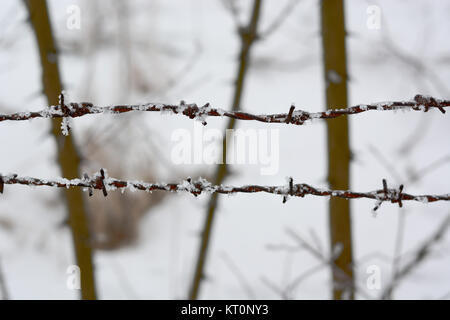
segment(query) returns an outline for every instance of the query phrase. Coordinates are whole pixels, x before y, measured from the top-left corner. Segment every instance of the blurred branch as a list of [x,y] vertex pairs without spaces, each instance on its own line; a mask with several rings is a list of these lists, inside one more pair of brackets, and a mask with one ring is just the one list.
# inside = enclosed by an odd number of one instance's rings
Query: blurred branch
[[318,272],[324,267],[328,265],[328,263],[324,262],[323,262],[318,265],[316,265],[308,269],[296,277],[291,282],[284,290],[286,296],[290,296],[292,291],[296,290],[299,285],[308,278],[312,276]]
[[186,62],[184,66],[177,73],[172,76],[170,76],[166,83],[162,87],[157,90],[157,93],[163,93],[177,87],[184,79],[195,66],[201,57],[203,50],[201,43],[197,40],[194,44],[194,51],[191,56]]
[[417,124],[413,130],[412,129],[406,138],[405,138],[404,142],[400,143],[400,147],[398,149],[398,153],[404,157],[408,156],[415,147],[419,145],[419,142],[425,138],[427,132],[431,126],[430,120],[427,121],[426,118],[420,118]]
[[444,295],[440,298],[438,299],[441,300],[446,300],[450,299],[450,291]]
[[378,259],[387,263],[391,262],[393,258],[384,253],[380,251],[373,251],[369,253],[368,253],[358,259],[356,262],[359,265],[361,265],[367,261],[373,260],[374,259]]
[[4,300],[9,300],[10,298],[10,296],[7,289],[6,283],[3,272],[2,260],[0,258],[0,290],[1,298]]
[[136,292],[130,282],[128,278],[126,270],[124,270],[121,264],[117,261],[111,261],[111,266],[113,270],[116,275],[120,285],[123,290],[122,291],[128,295],[129,299],[135,300],[139,298],[138,294]]
[[373,155],[379,162],[390,174],[396,181],[397,183],[401,183],[403,179],[392,164],[392,163],[387,160],[377,147],[373,145],[369,145],[369,150]]
[[437,73],[436,73],[429,68],[428,62],[423,62],[418,58],[413,56],[402,50],[392,38],[389,34],[389,30],[387,24],[383,23],[383,28],[386,32],[382,33],[385,47],[389,50],[391,54],[395,57],[401,62],[408,65],[413,68],[416,73],[422,77],[424,76],[427,77],[439,93],[447,95],[450,94],[450,92],[444,81],[441,80]]
[[248,298],[253,300],[256,299],[256,296],[252,289],[250,285],[247,281],[239,268],[233,261],[229,255],[225,252],[223,252],[222,257],[226,265],[229,269],[235,276],[242,287],[247,294]]
[[[241,100],[249,64],[250,52],[252,46],[257,39],[257,28],[260,15],[262,0],[254,0],[250,21],[247,27],[238,29],[241,43],[240,50],[239,60],[233,97],[232,108],[233,113],[241,107]],[[216,210],[218,205],[218,200],[217,195],[215,192],[211,197],[208,206],[207,213],[203,228],[197,260],[193,279],[189,294],[189,298],[193,300],[198,298],[201,284],[204,277],[204,271],[212,227]],[[216,185],[220,185],[226,177],[228,173],[226,163],[218,165],[215,175],[214,181]],[[233,129],[235,124],[235,119],[231,118],[227,125],[227,129]],[[226,138],[224,138],[223,143],[224,148],[223,159],[226,159]],[[189,118],[197,118],[198,116],[195,111]],[[204,125],[206,123],[203,119]]]
[[290,14],[294,13],[294,9],[301,0],[290,0],[286,6],[284,8],[272,22],[267,28],[265,31],[260,32],[259,36],[261,39],[270,37],[273,34],[277,31],[288,18]]
[[[384,47],[389,53],[393,57],[400,63],[405,65],[411,69],[415,76],[412,78],[421,82],[422,89],[425,85],[424,80],[428,80],[437,92],[442,95],[448,96],[450,92],[448,85],[440,78],[439,74],[432,69],[429,58],[421,58],[410,53],[412,52],[416,53],[429,47],[424,42],[429,39],[426,32],[424,32],[425,38],[421,40],[417,50],[406,50],[402,47],[401,42],[393,38],[391,32],[388,22],[384,20],[381,36],[382,36],[382,41],[379,47]],[[425,137],[425,133],[430,127],[430,118],[421,118],[418,124],[407,138],[398,150],[400,154],[407,155],[417,146],[419,141]],[[428,19],[428,23],[425,27],[431,32],[433,27],[429,24],[432,20]],[[427,17],[426,13],[423,17]]]
[[[328,263],[321,262],[320,264],[312,267],[301,273],[288,283],[284,288],[278,287],[274,284],[269,281],[265,278],[262,279],[264,283],[278,294],[279,294],[282,299],[289,299],[293,297],[293,292],[298,286],[302,282],[317,272],[321,270],[321,268],[328,265]],[[268,250],[281,251],[285,251],[291,254],[300,250],[304,249],[304,239],[299,245],[295,246],[284,244],[270,244],[266,246]],[[315,251],[320,252],[323,256],[323,249],[318,238],[314,230],[310,231],[313,240],[315,243]],[[314,249],[314,247],[311,243],[309,247]]]
[[[332,109],[341,105],[345,106],[348,104],[347,83],[348,79],[347,62],[344,0],[326,0],[320,2],[321,31],[323,66],[323,72],[325,87],[325,92],[327,108]],[[336,198],[331,198],[328,204],[328,220],[329,243],[332,250],[337,246],[341,247],[342,251],[335,263],[339,270],[334,267],[331,269],[332,277],[332,293],[335,300],[347,299],[354,300],[353,252],[350,203]],[[350,164],[351,158],[348,119],[345,117],[326,123],[327,131],[327,180],[330,188],[345,189],[350,188]]]
[[[394,247],[394,254],[392,262],[393,278],[396,279],[400,272],[400,262],[402,257],[401,254],[403,247],[403,243],[406,225],[407,212],[399,209],[398,212],[398,220],[395,240]],[[392,291],[388,294],[390,299]]]
[[288,300],[289,298],[286,294],[285,290],[279,287],[269,279],[268,278],[263,276],[261,279],[262,283],[266,285],[267,287],[273,291],[278,295],[284,300]]
[[431,251],[432,246],[441,240],[450,225],[450,213],[444,220],[436,231],[429,239],[430,240],[425,241],[415,253],[411,261],[406,264],[395,273],[393,278],[384,291],[381,297],[383,299],[388,299],[392,294],[394,289],[398,286],[400,281],[411,273],[423,262],[424,262],[429,255]]
[[[398,278],[401,271],[399,265],[403,257],[401,253],[403,245],[404,233],[405,231],[407,212],[399,209],[398,216],[398,220],[394,246],[394,255],[392,261],[393,279]],[[421,179],[428,173],[439,168],[442,165],[450,161],[450,156],[446,156],[431,163],[420,170],[416,170],[409,174],[409,178],[407,181],[408,185],[413,185]],[[398,182],[403,180],[395,169],[395,167],[385,159],[379,150],[374,146],[369,146],[371,151],[379,162],[385,167]],[[384,299],[391,299],[392,293],[392,289],[390,292],[386,292]]]
[[[286,233],[298,243],[301,247],[305,249],[319,261],[324,265],[329,265],[333,271],[340,279],[339,283],[334,284],[338,285],[339,289],[343,291],[350,290],[352,296],[357,293],[369,298],[363,290],[358,290],[357,286],[354,282],[351,276],[348,275],[341,267],[337,265],[336,261],[341,253],[341,250],[335,250],[339,248],[334,248],[332,253],[329,258],[327,256],[305,240],[296,232],[290,228],[286,228]],[[288,288],[288,290],[292,290],[302,281],[307,277],[315,273],[313,269],[307,271],[295,279]],[[342,299],[346,298],[344,296]]]
[[226,9],[230,12],[230,14],[233,19],[235,25],[238,30],[242,28],[242,23],[241,23],[239,15],[240,15],[240,11],[238,7],[236,5],[236,1],[234,0],[221,0],[221,2],[225,8]]
[[[64,98],[61,94],[63,88],[61,82],[58,60],[58,52],[54,41],[46,0],[23,0],[28,11],[30,23],[33,29],[39,54],[42,71],[42,86],[47,99],[48,104],[53,105],[60,104],[60,109],[65,109]],[[75,252],[76,262],[81,271],[81,298],[92,300],[96,299],[96,292],[92,256],[92,249],[89,244],[90,240],[86,209],[81,191],[73,189],[66,189],[64,193],[64,200],[66,204],[70,222],[72,238]],[[51,133],[55,139],[57,151],[57,156],[62,173],[66,178],[73,178],[79,175],[80,158],[74,141],[71,136],[67,136],[68,128],[66,119],[62,119],[53,118],[51,122],[52,126]]]
[[438,169],[442,166],[449,163],[450,161],[450,155],[447,155],[427,165],[426,166],[409,173],[409,178],[407,182],[410,183],[415,183],[422,179],[423,179],[423,177],[432,172]]

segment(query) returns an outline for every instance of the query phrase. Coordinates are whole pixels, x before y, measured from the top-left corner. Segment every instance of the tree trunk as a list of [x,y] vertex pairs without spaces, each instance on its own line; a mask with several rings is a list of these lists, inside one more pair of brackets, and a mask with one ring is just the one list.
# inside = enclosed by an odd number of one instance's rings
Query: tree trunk
[[[326,87],[326,104],[329,109],[347,106],[347,76],[346,57],[344,7],[343,0],[322,0],[321,7],[321,16],[324,71]],[[329,225],[331,252],[336,252],[337,247],[342,249],[335,261],[337,267],[345,272],[336,272],[336,268],[332,268],[333,288],[333,299],[354,299],[354,285],[352,261],[352,251],[350,205],[348,200],[332,197],[329,204]],[[350,157],[348,121],[347,117],[341,117],[327,122],[328,160],[328,180],[330,188],[345,190],[349,189],[349,177]]]
[[[244,88],[245,78],[247,73],[249,61],[250,50],[257,37],[257,27],[260,14],[262,0],[254,0],[252,14],[249,24],[245,29],[239,30],[241,41],[241,48],[233,98],[232,111],[236,111],[240,109],[242,94]],[[208,250],[213,222],[218,203],[218,193],[211,194],[201,240],[193,281],[189,293],[189,299],[197,299],[200,291],[200,286],[204,276],[204,272],[206,257]],[[223,164],[218,165],[214,180],[214,185],[221,185],[227,175],[226,154],[226,138],[223,139]],[[228,123],[227,129],[233,129],[235,125],[235,119],[231,118]]]
[[[42,66],[42,78],[43,88],[49,105],[59,105],[59,96],[62,90],[62,86],[58,66],[58,55],[54,42],[50,23],[48,13],[47,5],[45,0],[24,0],[30,15],[29,19],[33,28],[39,50],[41,66]],[[81,271],[81,299],[96,299],[96,294],[92,258],[92,251],[90,245],[90,238],[86,211],[83,199],[82,190],[79,188],[72,188],[64,190],[64,199],[66,203],[69,215],[69,219],[75,251],[77,264]],[[79,177],[79,167],[80,159],[73,141],[72,136],[66,136],[62,135],[61,126],[61,119],[52,119],[52,133],[55,138],[57,149],[57,156],[61,169],[63,177],[70,179]]]

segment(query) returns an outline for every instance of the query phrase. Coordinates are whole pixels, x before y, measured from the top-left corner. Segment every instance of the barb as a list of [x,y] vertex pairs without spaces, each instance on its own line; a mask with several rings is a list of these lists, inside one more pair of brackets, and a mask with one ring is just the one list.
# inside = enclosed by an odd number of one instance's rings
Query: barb
[[403,184],[399,186],[399,190],[389,190],[387,186],[387,182],[386,179],[382,179],[383,186],[383,190],[382,190],[384,197],[383,199],[378,199],[376,204],[374,208],[373,209],[374,212],[378,210],[382,203],[388,198],[389,198],[392,203],[398,203],[400,208],[403,206],[402,201],[402,194],[404,186]]
[[[294,191],[293,191],[294,189],[293,178],[291,177],[288,178],[289,188],[289,195],[292,196]],[[288,196],[286,195],[284,196],[283,197],[283,201],[281,202],[286,203],[288,199]]]
[[107,195],[107,192],[105,184],[105,172],[103,168],[100,171],[100,179],[99,177],[100,184],[103,194],[106,198]]
[[2,176],[0,174],[0,194],[2,194],[4,189],[4,184]]
[[234,186],[214,185],[210,182],[202,178],[195,180],[188,178],[179,183],[151,183],[139,181],[129,181],[121,180],[109,177],[104,169],[102,169],[91,177],[86,175],[81,179],[72,179],[58,178],[51,180],[28,177],[20,177],[16,174],[2,175],[0,173],[0,178],[4,184],[18,184],[32,186],[46,186],[64,188],[77,187],[81,187],[88,191],[94,189],[102,190],[104,195],[107,196],[107,191],[120,189],[122,190],[129,189],[132,191],[138,190],[150,192],[159,190],[163,191],[178,192],[187,192],[197,196],[203,193],[236,194],[237,193],[258,193],[263,192],[278,195],[285,197],[290,196],[303,197],[307,195],[331,197],[337,197],[347,199],[354,199],[365,198],[377,200],[377,202],[385,202],[389,201],[400,205],[403,201],[416,201],[426,203],[440,201],[450,201],[450,193],[439,195],[412,195],[396,189],[388,189],[386,184],[385,188],[369,192],[355,192],[347,190],[334,190],[318,188],[304,183],[298,184],[293,184],[291,179],[289,185],[273,186],[250,185],[238,186]]
[[184,115],[191,119],[195,119],[200,121],[205,125],[208,123],[204,120],[208,117],[226,117],[240,120],[255,121],[267,123],[281,123],[297,125],[302,125],[306,122],[318,119],[331,119],[346,115],[350,115],[357,114],[373,110],[382,111],[405,110],[420,111],[427,112],[431,109],[438,109],[443,113],[447,112],[444,108],[450,107],[450,100],[441,100],[416,94],[413,101],[401,101],[383,102],[366,105],[359,105],[341,109],[332,109],[321,112],[310,112],[299,110],[294,111],[293,105],[290,109],[288,113],[258,115],[244,112],[234,111],[228,111],[218,108],[212,108],[208,102],[204,106],[198,107],[196,103],[191,104],[187,104],[183,101],[178,105],[148,103],[137,105],[122,105],[99,107],[87,102],[75,103],[69,103],[69,107],[63,103],[59,106],[51,106],[43,110],[34,112],[22,112],[10,114],[0,114],[0,121],[19,121],[28,120],[36,118],[75,118],[90,114],[118,114],[135,111],[159,112],[163,113]]
[[61,131],[63,135],[67,136],[69,133],[71,128],[70,127],[70,121],[69,117],[70,117],[71,110],[64,102],[64,95],[62,91],[59,96],[59,109],[63,114],[63,118],[61,124]]

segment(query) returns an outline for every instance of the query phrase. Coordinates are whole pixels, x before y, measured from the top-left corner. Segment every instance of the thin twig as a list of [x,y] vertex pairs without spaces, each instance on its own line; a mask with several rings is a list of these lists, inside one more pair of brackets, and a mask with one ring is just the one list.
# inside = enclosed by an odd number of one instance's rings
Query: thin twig
[[[237,70],[233,96],[232,111],[237,112],[241,107],[241,101],[247,72],[250,61],[250,52],[253,45],[257,39],[257,28],[261,10],[262,0],[254,0],[250,20],[247,26],[238,28],[238,33],[240,37],[240,47],[239,62]],[[189,298],[193,300],[198,298],[202,281],[204,277],[204,272],[213,224],[216,211],[218,204],[218,199],[217,194],[213,194],[210,199],[207,208],[205,220],[203,227],[194,274],[189,292]],[[217,166],[215,174],[214,183],[218,185],[222,184],[228,173],[227,164],[224,163]],[[234,129],[235,123],[235,118],[231,117],[227,124],[227,129]],[[227,148],[225,148],[223,155],[226,159]],[[206,124],[206,122],[202,116],[199,120]],[[222,145],[226,146],[226,140],[225,138]],[[191,116],[198,119],[197,114]]]
[[[345,27],[344,0],[334,0],[332,1],[320,1],[320,9],[323,75],[325,85],[324,90],[326,101],[326,108],[331,109],[341,105],[348,106],[348,74],[346,40],[347,33]],[[353,290],[350,291],[346,288],[355,288],[355,278],[353,272],[353,245],[351,225],[352,224],[350,202],[339,199],[330,199],[328,206],[328,214],[329,220],[328,224],[329,242],[332,251],[339,247],[341,252],[335,263],[342,272],[339,272],[332,268],[332,289],[333,299],[338,300],[346,299],[353,300],[355,295]],[[332,122],[326,122],[326,139],[327,151],[325,156],[327,160],[327,179],[329,187],[335,189],[348,189],[350,185],[350,164],[352,155],[350,145],[348,118],[344,117]],[[344,272],[346,277],[341,276]]]
[[268,278],[263,276],[260,279],[262,282],[264,284],[282,298],[282,299],[287,300],[288,297],[285,296],[285,291],[279,287],[269,279]]
[[328,265],[329,264],[325,262],[321,262],[321,263],[312,267],[311,267],[293,279],[289,285],[288,285],[284,291],[286,292],[285,295],[290,295],[293,291],[297,289],[301,282],[312,276],[318,272],[324,267]]
[[226,9],[229,11],[232,18],[234,22],[236,28],[238,29],[242,28],[242,24],[240,20],[240,11],[236,4],[234,0],[221,0],[221,2],[225,8]]
[[[63,115],[63,119],[51,119],[51,133],[55,140],[56,154],[62,174],[68,178],[76,178],[80,172],[80,158],[75,141],[69,134],[70,109],[64,102],[63,87],[60,75],[58,59],[58,49],[53,38],[52,25],[46,0],[24,0],[28,15],[28,21],[33,30],[39,55],[42,72],[41,78],[42,82],[42,92],[46,96],[48,105],[55,105]],[[81,270],[80,281],[81,285],[80,296],[83,300],[93,300],[97,299],[93,258],[93,250],[89,243],[90,233],[87,212],[81,190],[72,190],[64,191],[63,197],[67,210],[74,248],[74,257]]]
[[437,300],[446,300],[450,299],[450,291],[448,292],[444,295]]
[[422,179],[427,175],[442,166],[449,163],[450,161],[450,155],[447,155],[427,165],[426,166],[414,171],[414,172],[409,174],[408,184],[415,183]]
[[[396,279],[400,271],[401,253],[402,252],[404,236],[406,224],[406,211],[398,209],[398,219],[396,235],[394,249],[394,257],[392,261],[392,268],[393,278]],[[391,291],[388,298],[391,298],[392,291]]]
[[414,254],[414,255],[410,262],[405,265],[394,274],[394,278],[392,280],[387,286],[382,295],[381,299],[387,299],[392,296],[392,293],[399,283],[401,279],[405,278],[407,276],[423,262],[429,255],[431,251],[431,247],[440,240],[441,240],[450,225],[450,213],[444,220],[434,234],[428,240],[424,242]]
[[404,180],[403,179],[396,169],[389,160],[386,159],[378,148],[373,145],[369,145],[369,150],[378,161],[391,175],[395,180],[398,184],[399,183]]
[[263,31],[259,34],[260,38],[266,38],[270,36],[276,32],[283,24],[284,22],[288,20],[288,16],[293,13],[295,8],[301,1],[299,0],[290,0],[288,3],[282,10],[265,31]]
[[297,247],[283,245],[269,246],[273,250],[286,250],[290,251],[302,249],[306,249],[311,254],[321,263],[309,269],[308,269],[295,278],[294,280],[283,289],[274,287],[272,284],[271,288],[273,289],[283,297],[289,297],[300,283],[320,270],[323,266],[330,266],[336,274],[338,274],[343,280],[339,285],[343,285],[343,289],[349,289],[353,292],[357,292],[367,299],[373,299],[364,290],[352,282],[350,277],[337,265],[335,261],[340,253],[341,252],[334,252],[329,257],[322,252],[320,248],[313,245],[300,236],[297,232],[287,227],[285,232],[297,242]]
[[10,297],[7,288],[5,278],[3,273],[2,262],[0,258],[0,288],[1,298],[4,300],[9,300]]
[[239,282],[249,298],[250,299],[256,299],[256,296],[253,290],[243,274],[239,268],[234,262],[229,255],[225,252],[223,252],[222,257],[226,265],[229,269],[236,277]]
[[112,261],[114,262],[110,265],[113,267],[113,270],[116,275],[120,286],[124,292],[128,297],[129,298],[134,300],[139,299],[139,297],[129,280],[127,276],[127,272],[123,268],[121,264],[117,261]]
[[[327,257],[327,256],[305,240],[296,232],[290,228],[286,228],[286,233],[296,241],[300,245],[314,256],[317,260],[322,262],[322,263],[330,266],[335,274],[340,278],[339,284],[341,290],[349,290],[352,294],[357,292],[366,297],[366,298],[370,298],[364,291],[357,287],[352,280],[352,279],[342,268],[337,265],[335,261],[338,257],[334,253]],[[295,282],[293,287],[289,287],[289,289],[295,289]]]

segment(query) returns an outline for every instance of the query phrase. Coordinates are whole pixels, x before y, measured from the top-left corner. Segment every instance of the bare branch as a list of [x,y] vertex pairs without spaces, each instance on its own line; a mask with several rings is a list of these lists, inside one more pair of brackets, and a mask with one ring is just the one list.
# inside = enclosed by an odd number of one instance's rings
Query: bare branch
[[[231,108],[232,111],[238,111],[241,107],[241,101],[244,90],[244,85],[250,60],[250,54],[252,46],[257,39],[257,30],[262,4],[262,0],[254,0],[249,23],[246,27],[239,27],[237,31],[240,38],[240,45],[239,62],[237,70],[233,96],[233,100]],[[216,193],[210,197],[207,208],[198,251],[192,283],[189,289],[188,298],[194,300],[198,298],[204,276],[204,271],[206,263],[213,226],[219,201]],[[221,184],[227,176],[228,172],[226,163],[222,163],[217,166],[214,179],[214,183]],[[228,129],[234,129],[236,119],[230,118],[226,127]],[[206,123],[203,118],[199,118],[205,125]],[[222,141],[226,146],[226,137]],[[225,156],[227,151],[225,147],[224,154]]]
[[229,255],[225,252],[223,252],[222,257],[226,265],[229,269],[235,276],[245,292],[246,292],[249,299],[256,299],[256,296],[253,290],[243,274],[239,268],[234,262]]
[[235,0],[221,0],[221,2],[225,8],[226,9],[229,11],[232,17],[234,22],[237,29],[241,29],[243,25],[241,21],[240,20],[239,13],[240,15],[239,9],[236,5]]
[[266,30],[260,33],[259,37],[262,38],[266,38],[270,36],[278,30],[283,24],[291,13],[294,12],[294,9],[300,1],[301,0],[290,0],[288,3],[275,19],[272,22]]
[[409,176],[408,183],[415,183],[422,179],[428,174],[439,168],[444,165],[450,163],[450,154],[432,162],[424,167],[409,173]]
[[287,300],[288,297],[285,296],[285,291],[277,286],[277,285],[270,280],[266,277],[262,276],[261,279],[262,283],[264,284],[282,298],[282,299]]
[[395,180],[398,184],[399,183],[404,180],[403,179],[396,169],[389,160],[387,160],[378,148],[373,145],[369,145],[369,150],[378,161],[390,174]]
[[407,276],[415,269],[419,266],[421,262],[425,261],[428,256],[429,256],[432,246],[440,240],[441,240],[450,225],[450,215],[449,213],[442,223],[433,235],[426,241],[421,245],[419,249],[415,252],[413,257],[410,262],[405,265],[395,273],[394,277],[390,284],[387,286],[382,295],[382,299],[388,299],[392,294],[392,292],[399,283],[401,279],[405,278]]
[[[346,273],[337,265],[335,261],[337,258],[334,253],[327,257],[327,256],[305,240],[296,232],[290,228],[286,228],[286,233],[292,238],[301,246],[311,253],[314,257],[324,265],[328,265],[332,268],[333,272],[337,274],[341,280],[339,283],[340,286],[344,286],[340,289],[350,290],[352,293],[356,292],[356,287],[353,283],[352,278]],[[288,288],[288,290],[292,290],[304,279],[302,278],[313,274],[313,271],[308,271],[306,275],[298,277]]]
[[3,272],[1,260],[0,258],[0,290],[1,298],[4,300],[9,300],[10,297],[7,288],[6,283]]
[[328,265],[328,263],[324,262],[320,262],[319,264],[312,267],[311,267],[296,277],[294,279],[285,289],[286,293],[284,294],[289,295],[300,285],[301,282],[312,276],[318,272],[324,267]]

